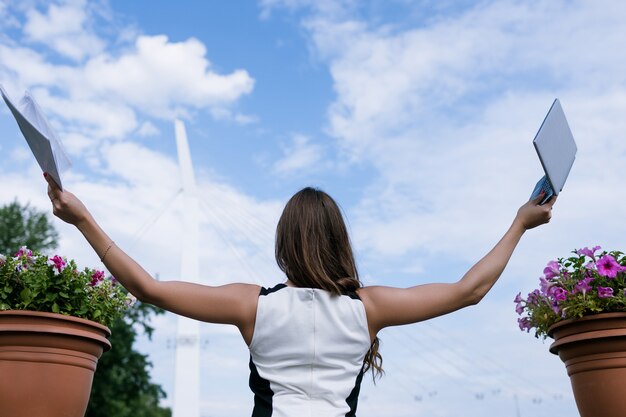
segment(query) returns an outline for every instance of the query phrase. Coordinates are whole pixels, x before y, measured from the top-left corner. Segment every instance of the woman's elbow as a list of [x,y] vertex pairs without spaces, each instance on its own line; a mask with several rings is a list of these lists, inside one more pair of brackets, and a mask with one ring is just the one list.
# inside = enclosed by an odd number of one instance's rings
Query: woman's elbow
[[155,285],[142,285],[140,286],[136,286],[132,288],[127,288],[128,291],[139,301],[143,303],[154,304],[155,297],[156,292]]
[[463,302],[464,306],[470,306],[477,305],[485,296],[490,289],[482,286],[464,285],[462,290],[463,296]]
[[468,306],[471,306],[476,305],[483,299],[486,294],[485,292],[479,291],[478,290],[471,293],[468,300]]

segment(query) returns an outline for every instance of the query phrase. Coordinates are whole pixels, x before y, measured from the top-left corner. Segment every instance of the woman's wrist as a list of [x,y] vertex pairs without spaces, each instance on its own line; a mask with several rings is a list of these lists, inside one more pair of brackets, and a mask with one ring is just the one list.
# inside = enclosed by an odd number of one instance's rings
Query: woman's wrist
[[93,226],[94,219],[93,218],[90,213],[87,212],[85,215],[80,218],[74,223],[75,227],[84,234],[87,230],[88,229]]
[[511,231],[515,233],[520,235],[520,236],[524,234],[526,230],[529,230],[527,228],[519,218],[520,217],[516,217],[513,222],[510,228]]

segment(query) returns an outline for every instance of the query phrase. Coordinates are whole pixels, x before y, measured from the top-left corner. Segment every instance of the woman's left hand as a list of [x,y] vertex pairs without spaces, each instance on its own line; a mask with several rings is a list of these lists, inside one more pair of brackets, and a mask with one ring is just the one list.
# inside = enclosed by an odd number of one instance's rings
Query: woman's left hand
[[47,192],[53,207],[53,214],[62,220],[72,225],[76,225],[90,216],[89,212],[82,202],[73,194],[67,190],[62,191],[47,172],[43,174],[48,184],[48,190]]

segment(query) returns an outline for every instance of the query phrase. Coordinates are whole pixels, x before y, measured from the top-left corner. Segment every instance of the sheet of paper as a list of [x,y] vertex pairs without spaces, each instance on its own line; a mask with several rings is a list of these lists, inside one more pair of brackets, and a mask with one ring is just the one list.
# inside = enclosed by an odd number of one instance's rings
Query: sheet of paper
[[20,102],[19,109],[10,99],[1,85],[0,92],[4,100],[8,106],[39,165],[43,172],[47,172],[61,189],[63,189],[61,177],[61,172],[72,165],[64,149],[62,144],[54,132],[42,111],[30,94],[26,93]]

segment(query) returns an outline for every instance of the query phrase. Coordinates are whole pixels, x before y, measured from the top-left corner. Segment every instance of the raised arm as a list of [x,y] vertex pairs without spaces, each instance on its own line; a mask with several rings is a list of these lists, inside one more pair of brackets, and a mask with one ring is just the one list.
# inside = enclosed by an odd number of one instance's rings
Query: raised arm
[[50,177],[44,174],[48,183],[48,194],[53,205],[53,214],[68,223],[75,225],[81,232],[108,269],[127,290],[140,300],[157,306],[177,314],[206,322],[236,325],[240,330],[245,341],[249,344],[253,332],[259,286],[247,284],[232,284],[214,287],[179,281],[157,281],[110,239],[80,200],[67,190],[61,191]]
[[548,222],[551,217],[551,209],[557,198],[542,206],[538,204],[543,197],[543,192],[539,197],[523,205],[519,210],[511,226],[494,248],[471,268],[460,280],[454,283],[439,283],[420,285],[405,289],[380,286],[365,287],[359,290],[359,295],[363,301],[366,309],[370,331],[372,336],[384,327],[414,323],[446,314],[477,303],[486,295],[501,275],[521,237],[527,230]]

